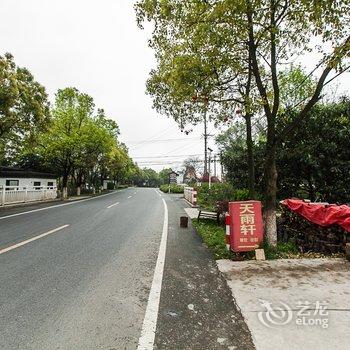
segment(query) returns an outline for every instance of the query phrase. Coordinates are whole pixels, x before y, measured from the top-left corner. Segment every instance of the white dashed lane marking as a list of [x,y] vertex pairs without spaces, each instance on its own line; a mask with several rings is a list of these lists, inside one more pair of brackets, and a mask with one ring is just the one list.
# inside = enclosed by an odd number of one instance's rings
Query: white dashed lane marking
[[55,229],[53,229],[47,232],[36,236],[29,239],[16,244],[0,250],[0,255],[7,252],[22,246],[39,239],[51,234],[52,234],[69,226],[69,224],[65,224],[67,225],[64,225]]

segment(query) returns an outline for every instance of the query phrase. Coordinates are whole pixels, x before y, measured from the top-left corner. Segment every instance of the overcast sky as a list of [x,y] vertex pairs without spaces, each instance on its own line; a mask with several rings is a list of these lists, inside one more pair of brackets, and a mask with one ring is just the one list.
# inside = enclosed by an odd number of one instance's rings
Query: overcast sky
[[[126,143],[134,160],[139,162],[140,166],[149,165],[158,170],[164,167],[163,163],[177,159],[173,166],[178,166],[186,155],[201,154],[203,150],[200,127],[194,128],[194,132],[187,136],[180,132],[175,122],[157,114],[152,108],[151,97],[145,94],[145,82],[151,68],[155,66],[155,60],[151,49],[146,45],[150,33],[139,29],[136,24],[133,6],[135,1],[129,0],[0,0],[1,11],[0,32],[0,55],[9,52],[13,54],[18,65],[27,67],[34,75],[37,80],[46,87],[52,102],[57,89],[72,86],[92,96],[97,107],[104,108],[108,116],[118,122],[121,132],[121,140]],[[342,79],[341,90],[347,90],[350,85],[348,75]],[[158,160],[157,156],[168,156]],[[210,146],[214,146],[214,141],[210,141]],[[214,129],[210,127],[212,134]]]

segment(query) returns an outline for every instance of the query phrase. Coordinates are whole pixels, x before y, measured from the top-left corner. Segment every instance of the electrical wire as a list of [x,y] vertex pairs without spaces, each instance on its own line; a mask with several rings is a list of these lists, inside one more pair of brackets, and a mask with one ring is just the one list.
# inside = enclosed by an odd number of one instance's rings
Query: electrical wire
[[146,142],[151,140],[155,138],[163,135],[167,133],[172,126],[170,126],[168,127],[162,131],[156,133],[152,136],[146,139],[141,141],[132,147],[131,149],[133,149],[137,148],[141,146]]
[[134,156],[133,159],[137,158],[138,159],[143,158],[148,159],[155,158],[159,159],[160,158],[170,158],[187,157],[195,157],[203,155],[201,154],[188,154],[186,155],[175,155],[171,156],[167,155],[153,156]]
[[[187,138],[177,138],[161,139],[149,140],[145,140],[142,142],[143,144],[150,143],[167,142],[182,141],[198,139],[201,139],[201,137],[189,137]],[[129,141],[128,143],[130,144],[131,142]]]

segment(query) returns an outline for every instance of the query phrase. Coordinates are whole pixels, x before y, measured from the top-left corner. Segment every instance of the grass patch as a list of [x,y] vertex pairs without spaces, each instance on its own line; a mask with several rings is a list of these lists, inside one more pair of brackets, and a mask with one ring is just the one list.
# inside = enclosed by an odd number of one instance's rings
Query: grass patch
[[270,246],[264,241],[263,247],[265,251],[265,256],[267,260],[282,259],[307,259],[330,258],[344,258],[344,253],[325,254],[311,251],[307,252],[301,253],[298,248],[294,241],[290,241],[285,243],[281,242],[277,243],[277,247]]
[[[217,225],[216,221],[208,219],[192,219],[192,223],[203,240],[204,242],[212,251],[216,260],[221,259],[244,260],[255,260],[255,253],[254,251],[238,253],[231,252],[226,250],[225,239],[225,229],[222,227]],[[267,260],[308,257],[298,252],[298,249],[294,242],[282,243],[283,242],[278,243],[276,247],[269,246],[265,240],[262,246],[265,252],[265,256]]]
[[286,243],[282,242],[278,242],[276,246],[270,246],[265,240],[262,247],[263,248],[265,252],[265,256],[267,260],[281,259],[294,258],[298,257],[299,254],[298,249],[295,243],[291,241]]
[[225,241],[225,231],[223,227],[217,225],[217,224],[214,220],[206,219],[193,219],[192,222],[193,225],[202,238],[204,242],[212,251],[216,260],[221,259],[228,259],[232,258],[233,254],[226,250]]

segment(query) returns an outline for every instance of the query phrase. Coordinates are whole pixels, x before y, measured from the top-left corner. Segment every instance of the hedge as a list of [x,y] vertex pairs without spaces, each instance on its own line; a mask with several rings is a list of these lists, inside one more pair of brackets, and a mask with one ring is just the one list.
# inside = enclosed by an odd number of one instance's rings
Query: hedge
[[165,193],[169,193],[169,187],[170,189],[170,193],[184,193],[184,187],[180,185],[175,184],[171,184],[169,185],[162,185],[160,186],[160,190]]

